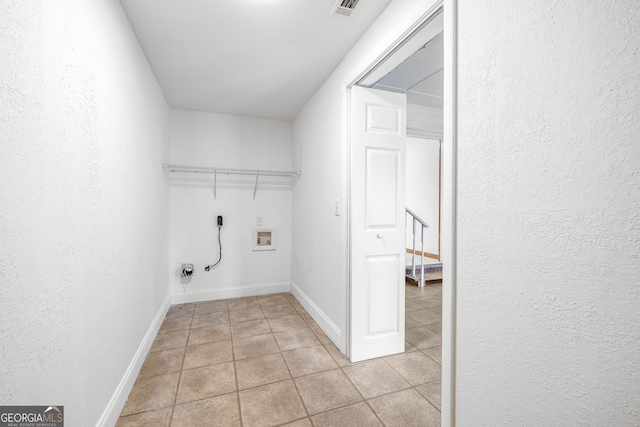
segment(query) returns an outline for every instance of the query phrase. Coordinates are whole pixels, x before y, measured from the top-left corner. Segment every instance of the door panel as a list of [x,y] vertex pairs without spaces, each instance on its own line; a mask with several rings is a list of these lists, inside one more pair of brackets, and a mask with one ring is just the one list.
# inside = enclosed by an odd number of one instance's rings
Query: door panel
[[371,134],[374,133],[384,134],[401,135],[402,131],[400,126],[402,117],[399,111],[395,108],[390,108],[384,105],[372,104],[367,104],[366,107],[366,125],[367,133]]
[[[370,256],[366,258],[367,266],[366,295],[366,323],[365,340],[373,339],[387,335],[398,333],[400,328],[399,322],[398,303],[397,276],[396,272],[399,264],[399,258],[394,255],[385,255],[381,256]],[[392,284],[397,286],[390,286]]]
[[366,203],[367,229],[390,227],[398,227],[397,206],[397,194],[399,167],[400,158],[397,150],[383,150],[375,148],[366,148]]
[[350,359],[355,361],[404,352],[404,285],[405,221],[406,109],[406,95],[357,87],[352,87],[351,92],[351,180],[350,197],[351,263],[351,314]]

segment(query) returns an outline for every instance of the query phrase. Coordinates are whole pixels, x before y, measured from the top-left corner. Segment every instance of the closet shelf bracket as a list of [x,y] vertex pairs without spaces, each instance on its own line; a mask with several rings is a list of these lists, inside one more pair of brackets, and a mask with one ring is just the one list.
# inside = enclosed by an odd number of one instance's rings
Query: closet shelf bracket
[[259,176],[260,175],[259,170],[257,173],[256,171],[256,176],[255,183],[254,187],[253,200],[255,200],[256,193],[257,191]]

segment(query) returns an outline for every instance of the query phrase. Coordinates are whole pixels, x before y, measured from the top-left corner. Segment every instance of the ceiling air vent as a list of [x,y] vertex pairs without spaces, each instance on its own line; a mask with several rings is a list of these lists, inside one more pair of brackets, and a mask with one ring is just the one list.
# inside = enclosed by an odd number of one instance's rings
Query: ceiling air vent
[[359,1],[360,0],[337,0],[337,1],[332,11],[332,14],[349,17],[353,14],[355,8]]

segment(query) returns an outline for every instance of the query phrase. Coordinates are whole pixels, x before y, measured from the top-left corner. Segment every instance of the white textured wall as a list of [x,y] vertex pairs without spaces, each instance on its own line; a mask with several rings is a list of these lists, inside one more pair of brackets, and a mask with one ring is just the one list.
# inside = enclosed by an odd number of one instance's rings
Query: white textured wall
[[[213,189],[173,185],[170,189],[170,281],[174,301],[194,301],[280,291],[283,283],[288,291],[291,278],[292,216],[292,190],[263,190],[259,186],[253,201],[253,188],[226,188],[221,184],[215,199]],[[229,168],[279,170],[292,170],[292,122],[213,113],[171,109],[170,114],[170,163],[197,166],[211,166]],[[253,251],[252,234],[257,215],[262,217],[264,227],[275,227],[277,231],[276,251]],[[204,266],[215,263],[219,254],[216,219],[219,214],[225,219],[221,234],[223,260],[217,268],[204,272]],[[186,283],[180,277],[182,263],[193,263],[195,268],[191,281]]]
[[[293,205],[293,254],[292,275],[294,284],[310,299],[324,319],[316,317],[319,324],[342,351],[346,351],[348,274],[347,267],[347,191],[348,187],[347,172],[347,106],[345,88],[411,25],[436,2],[416,0],[394,0],[343,60],[337,68],[300,112],[294,121],[294,160],[296,167],[303,171],[294,192]],[[340,216],[335,216],[335,199],[340,200]]]
[[[316,94],[294,121],[294,143],[299,154],[299,167],[302,173],[294,190],[293,205],[293,241],[292,278],[294,285],[316,306],[319,313],[310,312],[327,334],[342,350],[346,352],[346,338],[344,334],[346,325],[346,214],[345,159],[341,142],[342,108],[339,87],[327,88],[326,82],[324,87]],[[340,203],[339,216],[335,215],[335,200]]]
[[0,405],[64,404],[67,426],[95,426],[108,405],[153,320],[167,298],[168,188],[160,166],[168,151],[166,122],[168,107],[118,1],[22,1],[2,0],[0,7],[0,360],[1,370]]
[[583,1],[495,1],[459,0],[458,194],[457,317],[457,425],[640,426],[640,150],[640,3],[634,0],[607,2]]

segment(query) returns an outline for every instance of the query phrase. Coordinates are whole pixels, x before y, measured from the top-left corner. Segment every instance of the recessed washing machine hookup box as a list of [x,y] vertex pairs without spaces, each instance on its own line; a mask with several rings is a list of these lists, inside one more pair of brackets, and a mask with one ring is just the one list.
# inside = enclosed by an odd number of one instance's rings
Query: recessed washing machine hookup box
[[253,227],[253,251],[266,250],[276,250],[276,228],[260,227]]

